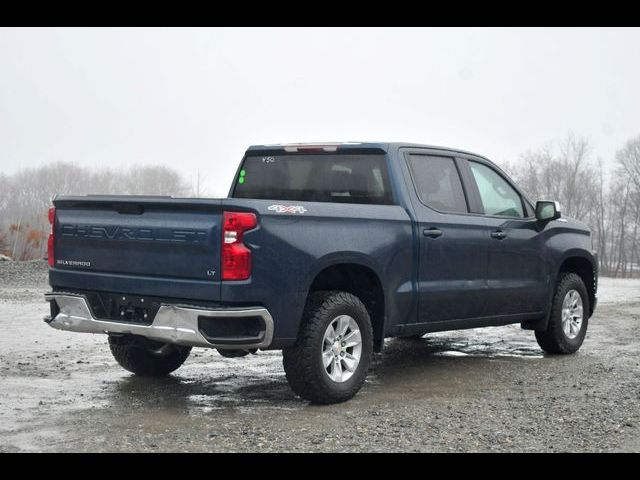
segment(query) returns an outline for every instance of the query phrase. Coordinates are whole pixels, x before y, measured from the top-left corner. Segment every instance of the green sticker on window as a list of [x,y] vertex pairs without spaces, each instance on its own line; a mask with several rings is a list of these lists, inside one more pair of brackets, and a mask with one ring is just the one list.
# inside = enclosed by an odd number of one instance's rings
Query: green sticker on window
[[238,179],[238,183],[241,184],[243,184],[245,180],[246,179],[242,176]]

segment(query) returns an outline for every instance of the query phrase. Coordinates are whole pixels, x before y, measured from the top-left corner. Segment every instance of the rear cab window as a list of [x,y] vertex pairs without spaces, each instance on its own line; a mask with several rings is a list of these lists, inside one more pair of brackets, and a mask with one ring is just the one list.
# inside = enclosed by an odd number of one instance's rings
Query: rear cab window
[[246,155],[235,183],[232,197],[239,198],[344,203],[389,205],[394,204],[389,178],[385,154],[284,154],[264,155]]

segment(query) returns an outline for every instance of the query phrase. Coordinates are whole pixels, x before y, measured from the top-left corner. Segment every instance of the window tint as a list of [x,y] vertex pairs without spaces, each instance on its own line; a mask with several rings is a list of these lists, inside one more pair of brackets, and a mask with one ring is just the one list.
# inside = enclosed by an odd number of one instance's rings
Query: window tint
[[409,158],[409,166],[417,194],[422,203],[437,210],[447,212],[468,212],[461,181],[453,159],[449,157],[443,157],[411,154]]
[[494,170],[482,164],[471,161],[469,164],[476,182],[484,208],[485,214],[512,217],[524,218],[522,202],[520,195],[509,185],[507,181]]
[[233,195],[236,198],[268,199],[346,203],[377,204],[393,204],[386,163],[384,155],[339,154],[324,154],[312,155],[249,156],[245,158],[240,174],[237,179]]

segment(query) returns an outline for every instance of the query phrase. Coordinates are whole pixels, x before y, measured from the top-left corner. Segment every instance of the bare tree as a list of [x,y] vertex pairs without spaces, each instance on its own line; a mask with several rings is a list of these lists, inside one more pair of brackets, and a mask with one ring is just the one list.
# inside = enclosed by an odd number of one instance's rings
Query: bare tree
[[201,174],[200,170],[197,170],[195,182],[192,183],[191,192],[191,196],[198,198],[202,197],[207,195],[207,192],[203,185],[206,180],[206,176]]
[[624,147],[615,154],[618,166],[616,170],[618,178],[625,178],[626,187],[624,191],[624,204],[620,206],[619,214],[620,222],[620,238],[618,248],[618,261],[613,275],[621,274],[624,276],[633,275],[633,271],[639,262],[638,247],[638,224],[640,220],[640,135],[626,142]]
[[624,147],[616,153],[616,159],[624,174],[628,175],[635,188],[636,191],[640,191],[640,135],[628,141]]
[[595,205],[595,195],[597,191],[597,172],[590,161],[588,141],[584,138],[576,138],[573,134],[569,134],[562,142],[550,144],[536,151],[530,151],[522,155],[518,167],[510,166],[510,170],[525,192],[534,200],[543,199],[553,199],[559,201],[565,213],[575,218],[584,219]]
[[0,254],[6,255],[9,253],[8,248],[7,234],[4,232],[0,231]]
[[6,206],[9,198],[10,186],[10,181],[9,177],[4,174],[0,173],[0,212],[4,212],[6,210]]
[[183,196],[189,191],[186,183],[175,170],[162,166],[149,166],[137,167],[131,168],[125,178],[122,179],[122,184],[126,193],[133,194],[156,195],[168,195]]
[[4,249],[16,259],[42,258],[46,249],[46,233],[49,229],[47,214],[52,198],[57,194],[127,194],[184,196],[190,191],[188,185],[178,172],[170,168],[161,166],[135,166],[125,171],[117,172],[107,168],[83,168],[69,162],[55,162],[42,167],[24,169],[10,176],[0,174],[0,235],[3,241]]
[[596,182],[596,196],[591,224],[595,224],[595,241],[600,263],[608,272],[610,268],[607,244],[609,239],[608,230],[606,227],[607,207],[608,202],[604,169],[602,160],[600,158],[598,162]]
[[616,276],[633,276],[638,270],[640,243],[638,236],[640,228],[640,136],[631,140],[616,154],[617,166],[609,172],[605,171],[602,160],[592,161],[588,140],[570,134],[560,141],[553,142],[537,150],[525,152],[518,163],[508,165],[507,169],[533,200],[544,199],[558,200],[561,204],[563,214],[581,221],[591,226],[594,249],[598,252],[601,273]]

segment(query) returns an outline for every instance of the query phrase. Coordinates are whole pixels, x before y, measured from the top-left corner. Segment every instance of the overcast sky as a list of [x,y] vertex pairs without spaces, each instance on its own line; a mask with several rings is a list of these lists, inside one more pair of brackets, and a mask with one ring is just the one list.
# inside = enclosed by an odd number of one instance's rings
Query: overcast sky
[[128,29],[0,29],[0,169],[6,173],[56,160],[72,161],[80,165],[123,167],[136,163],[171,165],[193,180],[198,169],[206,179],[208,195],[225,196],[238,163],[248,144],[318,141],[407,141],[457,147],[480,153],[500,163],[517,160],[519,154],[566,135],[570,131],[590,138],[595,156],[611,163],[616,151],[629,138],[640,134],[640,29],[310,29]]

